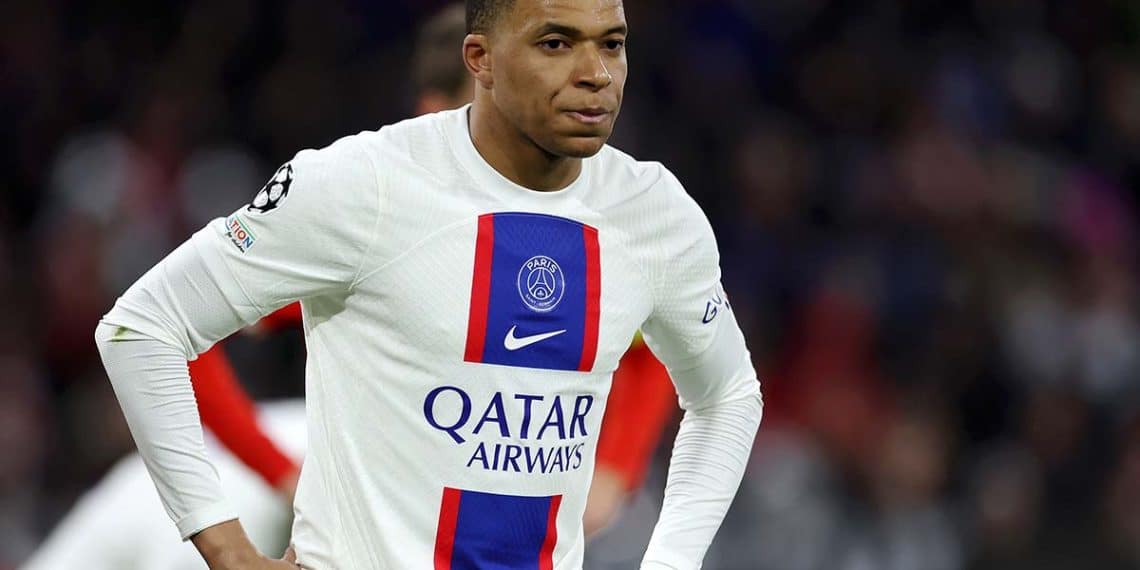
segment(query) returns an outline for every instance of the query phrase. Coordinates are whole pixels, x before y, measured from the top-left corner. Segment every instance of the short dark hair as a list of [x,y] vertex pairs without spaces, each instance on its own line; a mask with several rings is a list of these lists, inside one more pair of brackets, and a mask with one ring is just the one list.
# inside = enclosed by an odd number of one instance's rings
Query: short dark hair
[[467,33],[487,33],[494,25],[499,17],[513,5],[514,0],[466,0],[466,23]]
[[445,8],[435,15],[424,25],[419,34],[414,55],[413,76],[417,93],[428,91],[436,91],[451,97],[456,96],[465,85],[468,75],[461,53],[461,47],[466,34],[464,5],[456,3]]

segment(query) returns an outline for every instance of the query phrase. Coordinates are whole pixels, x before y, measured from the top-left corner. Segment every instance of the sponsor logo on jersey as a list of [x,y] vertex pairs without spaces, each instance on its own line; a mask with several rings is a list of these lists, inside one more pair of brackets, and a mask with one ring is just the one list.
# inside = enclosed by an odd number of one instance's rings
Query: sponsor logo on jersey
[[567,395],[551,395],[494,392],[487,401],[478,400],[465,390],[456,386],[445,385],[434,388],[425,397],[423,411],[426,423],[456,444],[470,449],[471,453],[466,463],[467,469],[523,473],[559,473],[580,469],[583,463],[584,446],[590,435],[586,430],[595,399],[591,394]]
[[233,244],[243,253],[249,250],[254,244],[257,238],[245,223],[235,213],[229,216],[226,221],[227,235]]
[[478,221],[467,337],[464,360],[468,362],[532,368],[589,372],[593,368],[597,351],[601,286],[598,232],[595,228],[566,218],[530,213],[497,213],[480,216]]
[[719,315],[722,310],[731,310],[731,306],[728,301],[722,286],[718,283],[711,296],[707,301],[703,318],[701,323],[706,324],[710,323]]
[[509,351],[518,350],[561,334],[566,332],[564,329],[521,337],[515,336],[516,327],[512,326],[504,339],[504,348]]
[[293,179],[293,169],[290,163],[286,163],[279,168],[274,175],[255,196],[247,207],[247,211],[257,214],[264,214],[270,212],[279,207],[288,195]]
[[481,492],[445,487],[441,501],[434,553],[434,570],[498,569],[503,570],[553,570],[553,552],[557,542],[557,518],[562,496],[516,496]]

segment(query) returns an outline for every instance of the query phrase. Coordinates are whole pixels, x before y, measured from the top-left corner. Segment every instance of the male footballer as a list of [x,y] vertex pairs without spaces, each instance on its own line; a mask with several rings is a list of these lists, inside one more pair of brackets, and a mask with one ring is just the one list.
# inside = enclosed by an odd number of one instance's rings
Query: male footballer
[[[612,373],[637,329],[668,369],[685,411],[672,458],[662,511],[641,567],[697,569],[739,485],[762,411],[759,388],[745,343],[721,290],[715,238],[703,213],[663,165],[639,162],[605,144],[618,116],[626,74],[626,21],[620,0],[469,0],[463,59],[477,86],[472,105],[349,136],[323,149],[302,151],[280,168],[248,205],[202,229],[126,291],[95,331],[100,352],[141,454],[182,537],[191,539],[212,568],[575,569],[582,566],[582,521],[598,432]],[[291,556],[273,561],[253,549],[222,493],[205,453],[186,362],[238,328],[298,299],[305,317],[308,446],[296,492]]]

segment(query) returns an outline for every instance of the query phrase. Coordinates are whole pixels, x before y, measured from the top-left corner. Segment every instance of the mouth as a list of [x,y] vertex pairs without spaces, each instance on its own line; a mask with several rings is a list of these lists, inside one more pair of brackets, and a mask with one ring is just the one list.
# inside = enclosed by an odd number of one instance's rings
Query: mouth
[[576,121],[589,125],[595,125],[600,124],[606,120],[609,116],[610,112],[600,107],[590,107],[566,111],[566,114]]

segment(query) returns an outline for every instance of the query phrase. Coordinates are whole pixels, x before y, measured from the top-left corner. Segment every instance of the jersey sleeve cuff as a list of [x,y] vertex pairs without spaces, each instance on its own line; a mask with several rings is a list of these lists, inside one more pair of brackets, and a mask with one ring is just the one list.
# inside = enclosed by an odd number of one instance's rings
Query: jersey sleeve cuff
[[199,532],[207,528],[231,520],[239,518],[226,502],[219,502],[196,510],[179,519],[176,524],[182,540],[187,540]]

